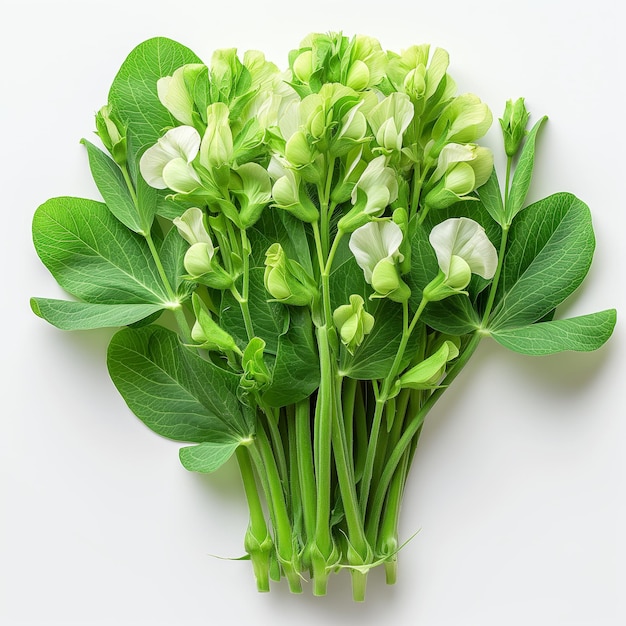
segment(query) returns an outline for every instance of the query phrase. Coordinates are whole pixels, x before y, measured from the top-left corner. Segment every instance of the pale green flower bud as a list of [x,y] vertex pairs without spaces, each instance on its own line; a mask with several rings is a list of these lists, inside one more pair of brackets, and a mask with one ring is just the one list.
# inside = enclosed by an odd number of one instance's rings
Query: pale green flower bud
[[204,74],[207,81],[207,67],[202,64],[188,64],[179,68],[170,76],[160,78],[157,82],[157,92],[159,100],[163,105],[177,120],[186,125],[194,126],[194,87],[197,80]]
[[226,104],[219,101],[208,106],[207,111],[207,127],[200,146],[200,161],[203,166],[208,169],[218,168],[225,164],[230,164],[233,157],[233,140],[232,133],[229,123],[229,110]]
[[242,360],[242,365],[244,372],[241,381],[241,386],[245,389],[254,389],[259,390],[265,387],[271,382],[272,378],[271,374],[264,360],[264,352],[266,345],[265,341],[258,337],[254,337],[249,342],[243,353]]
[[243,60],[243,64],[250,73],[251,83],[251,90],[259,89],[261,91],[268,89],[272,89],[279,79],[280,72],[278,68],[274,63],[267,61],[263,52],[256,50],[249,50],[244,53]]
[[441,138],[445,138],[445,143],[469,143],[474,142],[485,134],[491,125],[492,121],[492,115],[486,104],[473,94],[465,94],[456,97],[446,106],[437,120],[433,128],[432,135],[435,140],[435,145],[439,145]]
[[490,149],[472,144],[462,145],[453,143],[445,145],[438,158],[438,165],[428,183],[429,190],[425,197],[425,204],[432,208],[444,208],[456,202],[482,185],[488,180],[493,168],[493,156]]
[[527,132],[526,128],[529,118],[529,114],[525,106],[524,98],[520,98],[514,102],[508,99],[503,116],[499,121],[502,129],[504,140],[506,156],[512,157],[517,153],[523,139]]
[[114,161],[122,167],[126,164],[127,157],[126,153],[127,149],[126,130],[123,124],[117,118],[114,114],[111,105],[105,105],[100,109],[96,115],[96,131],[103,144],[112,156]]
[[359,110],[363,104],[363,100],[353,107],[342,117],[339,131],[332,141],[330,149],[331,155],[337,157],[344,156],[360,144],[370,139],[367,137],[368,127],[365,115]]
[[301,220],[308,223],[313,223],[319,219],[319,211],[307,194],[301,182],[298,174],[292,170],[286,170],[284,175],[277,179],[272,189],[272,195],[277,207],[288,211]]
[[424,389],[432,389],[441,379],[445,372],[447,363],[455,358],[459,355],[459,350],[456,344],[452,341],[446,339],[436,352],[403,374],[399,380],[399,387],[421,390]]
[[236,83],[242,71],[243,65],[237,56],[237,50],[233,48],[215,50],[211,59],[211,83],[217,87],[217,89],[223,93],[229,93]]
[[301,82],[306,83],[308,82],[313,71],[313,55],[311,50],[305,50],[297,56],[293,63],[293,71],[295,75]]
[[423,99],[426,91],[426,68],[422,65],[421,65],[409,72],[404,80],[403,86],[405,91],[414,103]]
[[232,336],[221,328],[213,319],[205,304],[197,294],[193,292],[192,299],[193,308],[196,319],[190,335],[198,348],[222,352],[230,352],[241,353]]
[[180,235],[191,245],[198,243],[204,243],[212,246],[212,242],[206,224],[206,217],[203,211],[195,206],[186,210],[180,217],[174,218],[173,225],[177,228]]
[[370,73],[366,63],[360,60],[356,60],[351,65],[346,78],[346,85],[351,88],[357,91],[363,90],[369,85],[370,77]]
[[357,228],[368,222],[373,217],[380,217],[384,212],[387,206],[396,200],[398,196],[398,185],[396,172],[391,168],[386,166],[386,157],[381,155],[370,162],[357,182],[352,191],[351,199],[354,206],[348,213],[341,218],[337,227],[344,232],[352,232]]
[[[380,83],[385,76],[387,64],[387,55],[382,49],[379,41],[372,37],[361,35],[356,35],[353,40],[351,46],[351,55],[352,63],[349,70],[346,84],[356,90],[361,90],[367,87],[374,87]],[[365,74],[362,69],[352,70],[357,65],[357,61],[362,63],[366,66],[367,72],[367,83],[362,87],[355,86],[355,84],[362,84]],[[350,77],[353,71],[360,77],[358,81],[355,76]]]
[[350,353],[354,354],[355,350],[361,345],[366,335],[370,333],[374,324],[374,317],[365,310],[363,298],[358,295],[354,294],[349,297],[350,304],[340,306],[333,312],[333,321],[339,333],[342,342]]
[[285,156],[290,163],[295,167],[302,167],[311,164],[315,159],[316,155],[316,151],[310,144],[304,132],[300,131],[296,131],[288,140],[285,147]]
[[212,266],[211,262],[214,255],[214,246],[210,243],[199,242],[191,245],[184,257],[184,267],[190,276],[196,277],[212,271]]
[[273,243],[266,252],[264,280],[265,288],[274,299],[285,304],[297,306],[309,306],[317,296],[317,290],[313,280],[297,262],[287,258],[282,246],[278,243]]
[[413,118],[414,114],[414,108],[409,97],[404,93],[394,92],[372,109],[368,116],[368,120],[373,131],[378,145],[386,151],[401,150],[403,135]]
[[230,186],[231,192],[238,198],[240,205],[240,223],[242,228],[247,228],[253,225],[259,218],[263,209],[271,201],[271,183],[269,175],[266,169],[257,163],[251,162],[242,165],[232,172]]
[[401,281],[398,270],[394,261],[388,257],[380,260],[374,267],[372,273],[371,282],[372,286],[377,293],[385,296],[394,291],[399,287]]
[[341,128],[338,134],[338,138],[341,139],[347,138],[356,141],[360,141],[367,135],[367,121],[365,115],[359,110],[361,103],[353,107],[343,116],[341,123]]

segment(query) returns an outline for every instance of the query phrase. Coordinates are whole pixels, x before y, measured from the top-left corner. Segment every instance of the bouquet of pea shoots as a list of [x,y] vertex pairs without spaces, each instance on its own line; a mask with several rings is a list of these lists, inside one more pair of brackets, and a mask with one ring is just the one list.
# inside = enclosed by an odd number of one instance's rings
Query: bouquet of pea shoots
[[146,40],[130,53],[113,81],[108,101],[95,115],[95,139],[82,141],[101,200],[55,197],[38,207],[33,220],[34,245],[43,263],[72,300],[32,298],[34,313],[64,330],[117,327],[106,356],[111,379],[133,413],[153,431],[180,443],[181,464],[190,471],[211,473],[227,462],[238,463],[250,517],[243,544],[260,592],[284,577],[292,593],[308,584],[315,595],[325,595],[331,574],[347,568],[351,573],[354,600],[364,600],[369,569],[383,566],[388,584],[396,581],[397,559],[404,540],[398,533],[403,494],[424,420],[486,336],[525,356],[598,349],[610,336],[616,321],[615,309],[558,320],[554,309],[580,285],[591,263],[595,239],[588,206],[570,193],[557,193],[527,206],[537,137],[546,117],[530,125],[524,99],[507,102],[501,121],[506,177],[499,183],[491,150],[477,143],[492,125],[492,112],[475,94],[457,94],[446,50],[418,44],[398,53],[387,51],[372,37],[311,33],[290,54],[282,70],[258,51],[216,50],[207,65],[185,46],[163,37]]

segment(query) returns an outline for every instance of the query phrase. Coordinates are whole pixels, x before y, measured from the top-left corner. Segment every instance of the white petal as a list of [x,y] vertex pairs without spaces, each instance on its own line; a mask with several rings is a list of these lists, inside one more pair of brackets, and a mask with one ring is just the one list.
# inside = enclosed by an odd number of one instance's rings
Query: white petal
[[194,160],[199,151],[201,139],[199,134],[192,126],[179,126],[168,131],[158,142],[165,150],[170,152],[172,158],[178,157],[182,157],[189,163]]
[[471,271],[485,278],[493,278],[497,265],[497,253],[493,245],[488,238],[483,228],[478,223],[471,219],[462,217],[449,219],[437,225],[432,229],[429,240],[435,251],[439,266],[447,277],[450,267],[450,260],[453,255],[460,257],[470,266]]
[[157,144],[146,150],[141,157],[139,165],[141,174],[146,182],[153,188],[161,189],[165,189],[167,186],[163,180],[162,176],[164,167],[171,159],[171,154],[163,148],[158,142]]
[[444,146],[438,158],[438,164],[436,169],[432,176],[431,180],[435,182],[441,178],[446,172],[451,164],[466,161],[470,161],[475,158],[473,146],[451,143]]
[[174,219],[173,224],[178,229],[179,233],[186,241],[192,245],[199,242],[204,243],[213,244],[205,227],[204,218],[204,212],[199,208],[193,207],[186,210],[181,216]]
[[402,231],[394,222],[370,222],[355,230],[350,237],[349,247],[355,257],[358,265],[363,269],[366,281],[371,284],[372,273],[377,264],[383,259],[392,258],[400,258],[398,249],[402,241]]
[[380,235],[383,247],[386,252],[386,256],[396,258],[403,257],[398,252],[403,239],[403,234],[401,229],[396,223],[389,221],[382,223],[377,223],[380,227]]

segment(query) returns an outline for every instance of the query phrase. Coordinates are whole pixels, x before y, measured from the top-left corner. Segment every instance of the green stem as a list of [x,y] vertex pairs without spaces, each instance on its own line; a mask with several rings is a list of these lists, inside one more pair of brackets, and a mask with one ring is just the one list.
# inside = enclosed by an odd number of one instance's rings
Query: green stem
[[310,552],[314,586],[313,591],[314,595],[326,595],[328,575],[336,565],[339,558],[338,552],[331,534],[330,523],[332,479],[332,445],[334,414],[336,410],[333,388],[333,370],[328,328],[325,324],[317,328],[317,335],[320,364],[320,382],[316,402],[314,422],[314,460],[316,484],[316,514],[315,533]]
[[505,252],[508,238],[509,226],[505,224],[502,229],[497,265],[492,282],[491,282],[489,294],[482,320],[481,326],[486,326],[493,307],[502,270]]
[[295,406],[295,426],[296,440],[295,453],[296,453],[305,531],[305,561],[309,564],[308,547],[314,536],[316,521],[316,491],[315,476],[313,466],[313,451],[311,435],[310,402],[308,398],[299,402]]
[[471,335],[468,343],[452,366],[441,384],[429,397],[420,409],[408,422],[404,431],[397,444],[389,456],[388,461],[378,483],[378,487],[374,495],[366,528],[368,538],[372,536],[371,525],[378,523],[384,502],[387,489],[395,471],[402,459],[403,454],[411,444],[414,436],[421,427],[426,416],[443,393],[460,372],[474,352],[481,338],[481,334],[476,332]]
[[257,427],[256,440],[260,453],[268,483],[271,507],[274,513],[273,517],[276,536],[276,549],[279,560],[289,584],[290,589],[294,594],[302,591],[300,578],[293,548],[291,524],[288,513],[283,488],[269,441],[260,421]]
[[[367,450],[367,454],[359,493],[362,517],[365,517],[369,495],[370,486],[380,430],[384,408],[390,392],[392,384],[398,372],[409,339],[428,301],[423,298],[409,326],[403,333],[398,350],[388,374],[383,383],[381,391],[377,394],[375,411],[372,423],[370,438]],[[403,302],[405,320],[407,316],[408,304]]]
[[241,446],[236,449],[236,456],[239,466],[250,515],[250,520],[248,530],[246,534],[245,543],[246,550],[250,556],[259,591],[266,592],[270,590],[269,581],[270,556],[273,549],[273,543],[269,533],[257,488],[253,470],[248,451],[245,447]]

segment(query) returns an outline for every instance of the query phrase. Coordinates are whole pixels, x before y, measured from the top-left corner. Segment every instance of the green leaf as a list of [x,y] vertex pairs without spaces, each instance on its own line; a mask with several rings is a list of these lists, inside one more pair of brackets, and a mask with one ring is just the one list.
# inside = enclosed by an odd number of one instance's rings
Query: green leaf
[[[159,250],[159,255],[166,275],[171,286],[174,291],[178,291],[182,282],[182,276],[187,274],[183,262],[185,253],[189,246],[187,242],[182,238],[175,227],[168,231]],[[183,297],[188,295],[189,291],[189,286],[193,284],[187,282],[181,289]]]
[[340,242],[335,256],[329,279],[331,302],[331,307],[333,310],[340,306],[348,304],[350,295],[358,295],[362,297],[366,304],[366,309],[371,313],[372,304],[368,297],[373,293],[373,289],[369,286],[365,280],[363,271],[358,265],[352,253],[349,248],[349,237],[345,236]]
[[178,124],[160,102],[157,93],[157,82],[159,78],[172,75],[176,69],[187,63],[201,63],[200,59],[188,48],[168,38],[156,37],[139,44],[128,56],[122,65],[112,84],[109,94],[109,100],[118,116],[128,124],[136,140],[137,148],[155,143],[166,127],[173,126]]
[[288,331],[278,338],[278,347],[272,373],[272,384],[264,391],[263,399],[271,406],[278,407],[293,404],[308,397],[319,385],[320,372],[319,367],[319,361],[310,314],[307,310],[300,307],[293,307],[290,311],[290,323]]
[[295,260],[306,270],[309,275],[313,275],[313,271],[310,252],[304,224],[284,210],[276,208],[268,207],[263,212],[259,220],[249,231],[252,250],[252,267],[264,267],[265,253],[273,243],[280,243],[287,256],[291,259]]
[[205,442],[194,446],[184,447],[179,450],[179,457],[182,464],[189,471],[205,473],[210,473],[216,470],[227,462],[240,444],[238,440],[227,440],[223,442]]
[[510,350],[527,355],[545,355],[567,350],[578,351],[592,351],[597,349],[605,343],[612,334],[616,321],[616,309],[612,309],[569,319],[536,323],[527,326],[491,331],[491,336],[499,343]]
[[427,306],[422,317],[423,321],[435,330],[447,334],[460,336],[474,331],[481,326],[480,316],[472,305],[469,296],[462,294],[451,296],[439,302],[430,302]]
[[117,327],[129,325],[137,322],[162,310],[163,306],[155,304],[95,304],[43,298],[31,298],[31,306],[35,314],[62,330],[83,330],[110,327]]
[[153,325],[138,329],[124,328],[114,336],[108,349],[107,362],[110,375],[116,387],[132,411],[150,428],[159,434],[174,440],[199,443],[221,441],[226,437],[238,441],[252,436],[254,429],[254,413],[237,400],[236,392],[240,377],[223,369],[182,345],[176,334],[162,327]]
[[63,197],[50,199],[38,208],[33,219],[33,239],[38,255],[57,281],[65,290],[84,301],[97,304],[168,304],[168,299],[146,241],[140,236],[128,230],[112,215],[104,204],[90,200],[76,198]]
[[[387,299],[381,299],[374,310],[370,312],[374,315],[375,321],[372,331],[365,338],[352,356],[342,345],[342,354],[340,370],[342,375],[361,380],[370,380],[386,377],[398,351],[402,334],[402,310],[400,305]],[[411,346],[406,349],[406,355],[411,355]],[[414,337],[419,334],[415,332]]]
[[522,210],[531,182],[534,164],[535,148],[537,135],[542,125],[548,118],[545,116],[538,120],[528,134],[520,155],[514,174],[509,195],[507,210],[507,220],[510,225],[515,216]]
[[495,222],[502,225],[506,222],[501,190],[495,168],[494,168],[488,181],[477,190],[478,197],[483,205]]
[[123,175],[118,165],[100,149],[83,138],[81,142],[87,149],[90,167],[93,178],[108,208],[114,216],[128,228],[137,233],[144,233],[149,232],[149,225],[147,230],[142,222]]
[[505,256],[499,293],[496,298],[497,303],[488,327],[492,331],[524,326],[542,318],[570,295],[581,283],[588,271],[594,251],[595,241],[589,209],[584,203],[571,194],[559,192],[528,207],[513,224],[510,233],[510,245]]

